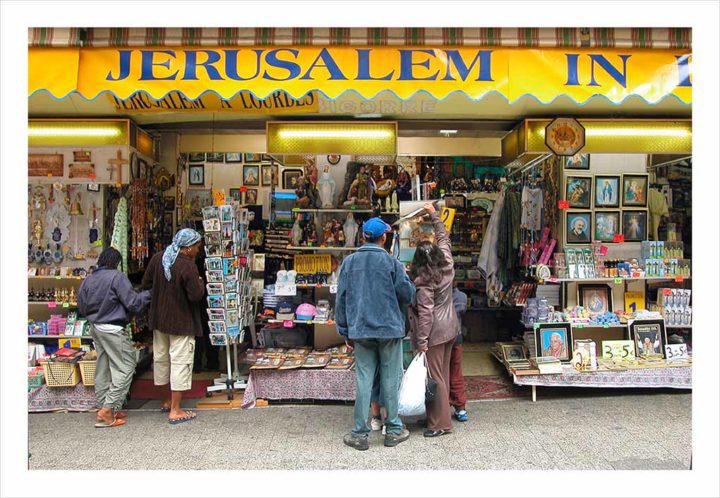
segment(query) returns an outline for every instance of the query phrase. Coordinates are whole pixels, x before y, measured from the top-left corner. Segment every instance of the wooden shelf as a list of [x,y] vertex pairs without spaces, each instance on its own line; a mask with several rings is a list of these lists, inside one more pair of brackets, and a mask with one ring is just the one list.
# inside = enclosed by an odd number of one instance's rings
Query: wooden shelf
[[90,336],[71,336],[59,335],[55,336],[51,335],[29,335],[27,340],[36,340],[59,339],[77,339],[90,340],[93,338]]
[[[293,320],[294,323],[301,324],[310,324],[329,325],[333,325],[336,323],[333,321],[325,321],[323,322],[311,320]],[[283,323],[286,321],[282,320],[274,319],[268,319],[270,320],[265,320],[269,323]]]
[[60,276],[28,276],[28,279],[33,280],[64,280],[77,281],[81,281],[85,279],[85,277],[73,276],[64,276],[66,277]]
[[[52,301],[48,302],[32,302],[28,301],[28,305],[41,306],[41,305],[52,309],[53,307],[47,305],[53,303]],[[69,305],[66,307],[62,305],[66,303],[60,303],[55,302],[55,308],[77,308],[77,303],[67,303]]]
[[[581,279],[569,278],[555,278],[545,279],[543,283],[550,283],[573,282],[581,283],[590,282],[613,282],[617,279],[614,277],[602,277],[598,278],[585,278]],[[627,281],[675,281],[675,277],[616,277],[624,282]],[[692,277],[683,277],[683,280],[688,280]]]
[[692,325],[667,325],[666,323],[665,328],[668,329],[692,329]]
[[335,208],[327,209],[307,209],[293,208],[292,212],[297,213],[346,213],[350,212],[355,213],[371,213],[374,211],[371,209],[333,209]]
[[354,251],[358,249],[358,247],[325,247],[311,246],[313,247],[305,246],[288,246],[284,249],[290,250],[311,251]]

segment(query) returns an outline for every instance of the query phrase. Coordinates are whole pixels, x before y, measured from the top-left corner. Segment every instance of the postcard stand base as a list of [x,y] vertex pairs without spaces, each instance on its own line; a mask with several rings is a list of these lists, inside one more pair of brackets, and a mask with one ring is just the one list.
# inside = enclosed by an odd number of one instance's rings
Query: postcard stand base
[[[213,392],[223,391],[227,390],[227,399],[231,402],[234,398],[234,390],[247,388],[248,376],[240,375],[238,364],[238,344],[243,342],[244,338],[244,329],[235,340],[232,340],[232,345],[229,344],[225,346],[226,356],[227,374],[215,379],[213,385],[207,387],[206,397],[211,397]],[[230,350],[232,346],[233,352],[233,357],[231,362]]]

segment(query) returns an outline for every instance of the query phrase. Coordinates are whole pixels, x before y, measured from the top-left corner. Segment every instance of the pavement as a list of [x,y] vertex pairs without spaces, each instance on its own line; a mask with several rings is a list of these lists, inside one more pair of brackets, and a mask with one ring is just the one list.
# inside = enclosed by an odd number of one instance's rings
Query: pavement
[[197,419],[175,426],[168,425],[166,416],[155,409],[130,410],[126,426],[108,429],[93,429],[95,413],[46,413],[29,415],[30,469],[117,470],[191,469],[314,470],[348,469],[399,470],[431,469],[436,470],[568,469],[585,470],[688,469],[691,455],[691,394],[685,391],[595,394],[577,396],[572,390],[559,395],[540,398],[535,404],[526,399],[472,402],[467,407],[471,419],[465,423],[456,422],[454,433],[437,438],[424,438],[418,424],[408,424],[410,439],[394,448],[384,448],[379,431],[371,435],[369,451],[358,451],[343,445],[342,438],[352,424],[352,405],[277,405],[249,410],[199,410]]

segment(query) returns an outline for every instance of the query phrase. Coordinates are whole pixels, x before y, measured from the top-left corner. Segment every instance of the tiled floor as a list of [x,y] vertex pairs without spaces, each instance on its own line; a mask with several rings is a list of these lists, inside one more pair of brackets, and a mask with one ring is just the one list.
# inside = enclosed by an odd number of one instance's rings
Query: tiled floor
[[[273,406],[248,410],[200,410],[197,420],[171,427],[157,408],[131,411],[126,426],[102,430],[93,430],[94,413],[50,413],[29,415],[30,469],[456,469],[688,469],[691,445],[691,395],[686,393],[596,394],[591,391],[579,398],[564,390],[559,396],[544,398],[534,404],[526,399],[468,403],[470,422],[456,423],[454,433],[435,439],[425,439],[418,425],[410,425],[411,439],[395,448],[384,448],[379,434],[372,434],[370,451],[359,452],[342,445],[342,436],[349,430],[352,420],[352,406],[332,405]],[[658,419],[673,422],[657,424]]]

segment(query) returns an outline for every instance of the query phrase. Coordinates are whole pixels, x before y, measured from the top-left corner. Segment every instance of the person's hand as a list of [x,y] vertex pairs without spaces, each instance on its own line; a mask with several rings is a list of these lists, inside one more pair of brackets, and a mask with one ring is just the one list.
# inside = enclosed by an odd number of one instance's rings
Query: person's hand
[[354,343],[353,341],[349,339],[345,339],[345,343],[347,347],[351,350],[355,349],[354,348]]
[[433,203],[428,203],[424,205],[424,209],[428,212],[427,213],[431,215],[435,213],[436,211],[435,207]]

